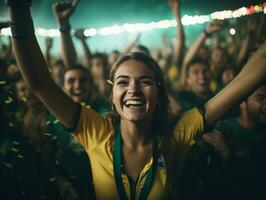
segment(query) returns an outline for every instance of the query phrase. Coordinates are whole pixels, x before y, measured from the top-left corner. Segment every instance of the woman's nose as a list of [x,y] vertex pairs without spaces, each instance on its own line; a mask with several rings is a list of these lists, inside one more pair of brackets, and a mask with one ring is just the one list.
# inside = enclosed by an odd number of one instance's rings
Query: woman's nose
[[133,94],[140,93],[140,89],[138,83],[134,81],[132,81],[129,85],[128,89],[128,93],[131,94]]

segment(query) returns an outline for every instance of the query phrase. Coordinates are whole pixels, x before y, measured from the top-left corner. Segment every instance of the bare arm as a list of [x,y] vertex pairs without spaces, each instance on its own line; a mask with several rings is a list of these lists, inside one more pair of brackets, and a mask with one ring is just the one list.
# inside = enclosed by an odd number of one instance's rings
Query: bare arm
[[49,68],[50,70],[51,68],[51,56],[50,52],[53,44],[53,42],[52,38],[48,38],[50,37],[46,38],[45,39],[45,59]]
[[71,35],[71,29],[69,21],[70,16],[73,14],[79,2],[79,0],[74,0],[73,2],[69,3],[64,2],[60,3],[57,3],[53,4],[53,12],[58,23],[60,28],[61,36],[62,57],[64,64],[68,67],[73,65],[77,63],[77,54]]
[[[48,68],[37,41],[35,36],[32,32],[32,34],[14,37],[12,39],[15,56],[19,67],[24,79],[28,85],[33,91],[37,96],[56,117],[67,127],[72,127],[73,123],[73,116],[76,111],[77,107],[75,103],[59,88],[51,78],[49,73]],[[21,24],[25,24],[30,23],[31,17],[30,8],[26,6],[22,6],[18,7],[11,7],[9,8],[11,20],[12,23],[16,25]]]
[[139,32],[136,37],[132,42],[127,45],[124,51],[125,54],[129,53],[133,48],[134,47],[138,44],[139,44],[139,42],[141,34]]
[[[253,45],[252,46],[252,41],[253,41],[255,37],[254,37],[256,33],[257,25],[254,20],[249,20],[246,29],[246,36],[241,45],[239,54],[238,55],[236,62],[236,66],[241,69],[243,62],[245,59],[249,51]],[[253,38],[252,36],[253,34]]]
[[206,109],[205,117],[206,121],[209,125],[213,125],[217,121],[223,117],[228,111],[248,97],[266,78],[266,41],[261,46],[250,59],[239,74],[232,80],[230,84],[214,97],[205,105]]
[[208,36],[213,33],[219,31],[222,27],[222,23],[219,21],[214,21],[210,23],[209,23],[207,27],[200,35],[190,48],[186,54],[182,64],[181,79],[181,83],[184,87],[186,84],[186,70],[187,66],[191,60],[195,57],[198,52],[200,48],[204,43]]
[[83,61],[86,63],[84,63],[86,67],[90,68],[91,66],[91,60],[92,54],[88,45],[86,42],[87,37],[85,36],[83,32],[85,31],[83,29],[79,29],[77,30],[76,30],[75,34],[76,38],[78,38],[80,40],[82,48],[84,53],[83,52],[85,60]]
[[177,23],[176,28],[177,36],[175,40],[173,40],[173,62],[176,66],[179,63],[182,56],[182,54],[184,50],[185,37],[184,30],[181,20],[180,8],[180,4],[179,0],[169,0],[169,5],[175,18]]

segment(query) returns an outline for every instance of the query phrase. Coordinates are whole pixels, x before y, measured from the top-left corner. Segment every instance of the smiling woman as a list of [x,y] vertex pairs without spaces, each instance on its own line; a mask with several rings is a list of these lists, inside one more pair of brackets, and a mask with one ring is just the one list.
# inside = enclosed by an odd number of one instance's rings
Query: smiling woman
[[[122,56],[114,65],[111,71],[110,80],[113,86],[111,99],[116,108],[117,118],[110,115],[103,117],[91,109],[76,103],[67,96],[55,83],[50,76],[47,65],[40,50],[34,34],[30,10],[26,1],[18,0],[10,0],[10,13],[13,26],[13,43],[15,55],[24,78],[36,95],[47,107],[66,127],[71,128],[77,140],[85,149],[90,159],[94,186],[97,199],[177,199],[180,194],[180,175],[183,163],[195,135],[204,133],[208,126],[212,126],[228,112],[234,106],[240,102],[266,79],[266,61],[264,57],[266,50],[266,41],[257,51],[236,78],[223,90],[203,106],[187,111],[174,126],[170,127],[168,120],[168,101],[162,73],[157,63],[148,55],[140,53],[134,53]],[[75,0],[70,6],[76,6],[79,0]],[[15,5],[19,1],[20,6]]]

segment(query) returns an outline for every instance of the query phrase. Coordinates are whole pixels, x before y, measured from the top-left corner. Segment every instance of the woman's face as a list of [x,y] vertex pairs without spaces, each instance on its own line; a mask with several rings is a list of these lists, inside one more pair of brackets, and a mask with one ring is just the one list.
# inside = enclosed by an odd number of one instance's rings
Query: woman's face
[[115,73],[113,82],[114,84],[112,93],[112,101],[117,111],[122,119],[136,122],[142,120],[151,120],[156,107],[158,103],[158,96],[157,85],[156,81],[155,76],[152,70],[143,62],[131,59],[126,61],[121,64]]

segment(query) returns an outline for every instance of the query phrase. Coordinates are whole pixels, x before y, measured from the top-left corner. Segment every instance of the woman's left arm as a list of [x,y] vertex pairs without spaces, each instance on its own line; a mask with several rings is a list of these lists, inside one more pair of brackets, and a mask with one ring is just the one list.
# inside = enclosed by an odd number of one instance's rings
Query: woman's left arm
[[253,55],[246,64],[238,75],[232,80],[230,84],[208,102],[206,103],[205,108],[206,110],[205,115],[205,119],[208,125],[212,125],[219,120],[229,111],[235,106],[240,103],[245,99],[258,87],[266,80],[266,41],[260,47]]

